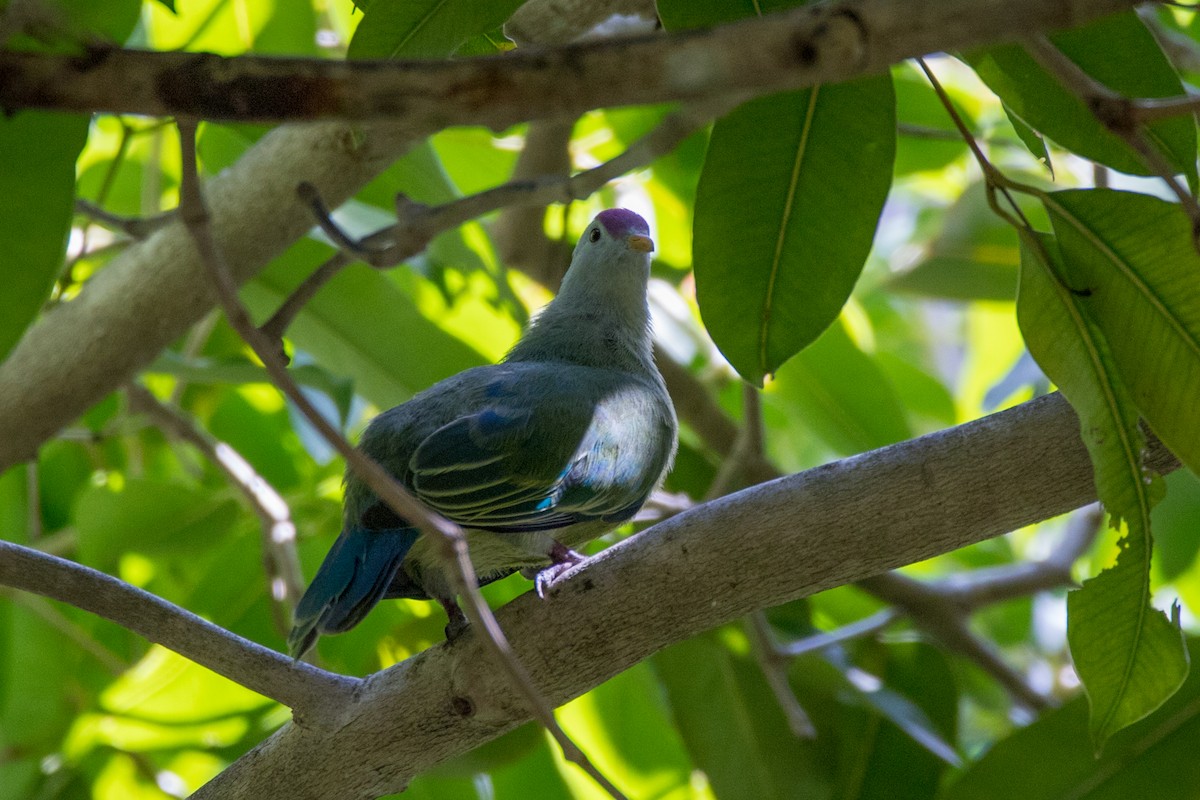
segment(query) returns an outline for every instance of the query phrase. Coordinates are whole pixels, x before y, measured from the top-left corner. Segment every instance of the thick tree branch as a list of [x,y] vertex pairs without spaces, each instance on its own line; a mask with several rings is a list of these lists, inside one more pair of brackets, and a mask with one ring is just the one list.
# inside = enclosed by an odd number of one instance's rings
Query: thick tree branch
[[401,119],[422,127],[474,123],[503,128],[523,120],[566,116],[601,107],[785,90],[880,72],[897,61],[941,49],[962,49],[1006,38],[1072,26],[1136,5],[1128,0],[908,0],[840,0],[701,30],[535,49],[498,56],[447,61],[339,61],[97,49],[75,56],[11,52],[0,53],[0,107],[139,114],[151,116],[186,115],[204,119],[273,122],[324,119]]
[[[556,704],[575,697],[667,645],[748,613],[947,552],[1067,511],[1096,498],[1090,461],[1080,440],[1078,419],[1061,396],[1051,395],[974,422],[756,486],[680,514],[589,559],[541,599],[527,593],[496,613],[541,693]],[[505,676],[496,673],[475,635],[430,649],[386,671],[369,677],[340,729],[325,734],[288,725],[200,790],[196,798],[230,800],[268,796],[370,798],[401,788],[413,776],[497,736],[529,719],[523,701],[513,695]],[[1155,442],[1149,459],[1165,472],[1177,462]]]
[[317,726],[335,723],[361,683],[358,679],[337,675],[289,658],[228,631],[158,597],[91,568],[0,539],[0,584],[55,599],[106,618],[242,685],[292,708],[297,717]]

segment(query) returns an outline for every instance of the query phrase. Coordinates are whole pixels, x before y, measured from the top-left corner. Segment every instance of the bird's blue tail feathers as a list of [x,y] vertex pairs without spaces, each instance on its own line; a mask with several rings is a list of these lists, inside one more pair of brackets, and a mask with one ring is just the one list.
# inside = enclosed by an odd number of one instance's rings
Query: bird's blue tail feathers
[[319,635],[346,631],[358,623],[383,596],[404,557],[416,541],[418,531],[411,527],[377,530],[370,530],[357,526],[344,531],[326,556],[316,575],[296,608],[294,626],[288,638],[289,649],[294,658],[300,658],[315,642]]

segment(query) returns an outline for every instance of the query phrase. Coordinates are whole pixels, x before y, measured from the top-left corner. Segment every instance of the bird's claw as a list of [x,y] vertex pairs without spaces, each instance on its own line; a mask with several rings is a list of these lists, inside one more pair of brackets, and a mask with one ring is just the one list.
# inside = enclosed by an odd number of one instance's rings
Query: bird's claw
[[534,577],[535,589],[539,597],[544,599],[547,593],[563,576],[569,570],[585,560],[584,556],[556,542],[549,555],[552,563],[548,566],[539,570]]

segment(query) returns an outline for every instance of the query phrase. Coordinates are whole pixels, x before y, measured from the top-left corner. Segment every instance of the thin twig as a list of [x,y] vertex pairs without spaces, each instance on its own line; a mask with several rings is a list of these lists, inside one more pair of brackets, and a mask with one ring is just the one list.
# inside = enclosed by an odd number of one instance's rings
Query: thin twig
[[947,648],[973,661],[1005,687],[1017,702],[1032,710],[1044,710],[1052,705],[1052,701],[1031,687],[1024,678],[1004,661],[991,644],[970,631],[963,612],[921,583],[898,573],[891,573],[857,582],[859,587],[900,608],[923,630],[929,633]]
[[96,204],[78,197],[75,201],[75,212],[87,217],[92,221],[110,229],[119,231],[134,239],[143,239],[174,221],[175,211],[169,211],[149,217],[136,217],[120,215],[108,211]]
[[1093,504],[1078,511],[1072,516],[1060,541],[1049,556],[1043,560],[989,568],[982,568],[927,584],[931,590],[939,593],[965,611],[974,611],[995,603],[1073,584],[1071,572],[1074,564],[1093,544],[1103,523],[1103,512],[1099,504]]
[[766,680],[775,696],[793,734],[799,739],[812,739],[816,737],[816,731],[809,717],[792,688],[788,678],[789,657],[782,652],[771,631],[765,612],[760,610],[751,613],[744,620],[745,627],[751,641],[754,653]]
[[195,145],[196,123],[192,119],[178,120],[182,156],[180,214],[191,235],[229,321],[260,358],[273,381],[329,443],[345,458],[348,466],[387,505],[439,545],[436,549],[447,565],[446,574],[457,594],[464,598],[464,612],[518,690],[534,714],[554,736],[567,759],[575,763],[615,798],[624,798],[557,724],[551,708],[533,685],[528,673],[518,660],[481,594],[467,551],[466,537],[460,527],[429,510],[376,462],[354,447],[315,409],[291,377],[274,345],[255,325],[237,295],[236,285],[212,234],[209,215],[198,180]]
[[887,628],[902,616],[897,609],[888,607],[870,616],[842,626],[831,631],[817,633],[789,643],[777,643],[776,647],[780,654],[790,657],[798,657],[858,638],[868,636]]
[[286,501],[235,449],[203,430],[177,408],[166,405],[141,385],[131,383],[125,388],[132,410],[145,413],[164,431],[195,446],[215,466],[221,470],[246,499],[262,523],[263,560],[271,597],[274,602],[276,622],[281,633],[286,634],[290,624],[291,613],[303,592],[304,586],[296,545],[296,528]]
[[339,250],[312,273],[298,286],[260,329],[271,341],[277,343],[279,352],[283,356],[282,342],[284,335],[297,314],[310,302],[322,286],[335,276],[342,268],[352,262],[352,258],[344,251]]
[[706,495],[705,501],[715,499],[743,487],[748,484],[746,476],[749,465],[763,461],[763,429],[761,403],[757,388],[750,384],[743,382],[743,422],[733,446],[723,460],[720,469],[714,478]]
[[1080,98],[1098,120],[1110,131],[1124,140],[1137,154],[1145,167],[1161,179],[1177,198],[1192,223],[1194,246],[1200,251],[1200,204],[1176,178],[1177,171],[1168,161],[1164,154],[1149,141],[1142,126],[1147,120],[1138,109],[1154,109],[1151,114],[1167,112],[1169,116],[1194,112],[1197,106],[1195,98],[1171,99],[1165,104],[1161,101],[1131,99],[1113,91],[1087,73],[1063,53],[1043,34],[1026,39],[1025,46],[1030,55],[1043,67]]
[[31,544],[38,545],[44,534],[44,524],[41,505],[41,489],[40,468],[38,460],[34,459],[28,462],[25,469],[26,489],[26,513],[28,538]]
[[91,568],[0,539],[0,584],[52,598],[101,616],[258,693],[292,708],[299,718],[311,718],[315,724],[334,724],[348,708],[360,679],[337,675],[289,658],[224,629],[154,595]]
[[[433,207],[399,199],[397,223],[356,242],[341,231],[310,185],[304,184],[299,189],[300,198],[310,204],[319,225],[338,244],[373,266],[381,267],[392,266],[420,252],[435,235],[505,207],[567,203],[586,198],[612,180],[647,164],[670,151],[699,128],[737,106],[742,98],[723,98],[718,100],[686,106],[668,116],[651,131],[630,145],[624,152],[599,166],[574,175],[548,175],[530,179],[513,181]],[[370,238],[383,243],[374,245]]]

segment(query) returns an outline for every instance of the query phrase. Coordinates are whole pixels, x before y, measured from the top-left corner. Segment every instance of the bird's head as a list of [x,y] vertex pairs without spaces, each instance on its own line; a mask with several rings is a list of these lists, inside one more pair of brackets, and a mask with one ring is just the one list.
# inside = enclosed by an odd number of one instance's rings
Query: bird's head
[[605,237],[638,253],[648,253],[654,251],[654,244],[649,235],[649,228],[645,220],[639,215],[626,209],[619,208],[606,210],[598,214],[581,240],[585,240],[590,244],[598,244]]
[[571,266],[564,280],[562,292],[572,288],[581,295],[611,294],[614,289],[619,297],[630,292],[643,295],[649,274],[650,254],[654,249],[648,225],[640,215],[626,209],[609,209],[598,214],[583,232],[574,251]]
[[[598,214],[583,231],[557,295],[538,315],[527,333],[508,355],[509,362],[551,358],[583,364],[612,366],[622,358],[634,357],[643,360],[633,367],[640,368],[651,362],[648,327],[650,322],[647,293],[653,244],[646,221],[636,213],[625,209],[609,209]],[[622,341],[629,347],[616,347]]]

